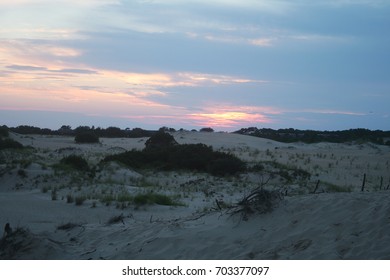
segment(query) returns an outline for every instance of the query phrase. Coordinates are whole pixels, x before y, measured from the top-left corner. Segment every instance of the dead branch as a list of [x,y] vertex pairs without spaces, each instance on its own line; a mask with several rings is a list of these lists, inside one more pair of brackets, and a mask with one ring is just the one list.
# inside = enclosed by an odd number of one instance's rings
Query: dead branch
[[249,215],[256,213],[261,214],[272,212],[274,208],[278,206],[279,202],[283,199],[283,195],[278,191],[271,191],[267,190],[260,186],[254,190],[237,203],[229,208],[227,212],[232,216],[233,215],[240,214],[243,220],[247,220]]

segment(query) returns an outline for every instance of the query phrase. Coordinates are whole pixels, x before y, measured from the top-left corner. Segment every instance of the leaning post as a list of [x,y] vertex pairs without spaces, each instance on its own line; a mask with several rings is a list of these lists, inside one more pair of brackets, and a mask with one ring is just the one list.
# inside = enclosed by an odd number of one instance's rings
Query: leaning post
[[365,187],[366,177],[366,173],[364,173],[362,186],[361,191],[363,192]]

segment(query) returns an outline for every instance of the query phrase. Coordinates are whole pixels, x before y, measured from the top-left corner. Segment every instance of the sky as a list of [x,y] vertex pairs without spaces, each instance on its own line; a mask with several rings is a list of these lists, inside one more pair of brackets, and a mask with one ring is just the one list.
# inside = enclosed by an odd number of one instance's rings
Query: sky
[[59,129],[62,125],[108,127],[157,129],[163,126],[175,128],[194,129],[209,127],[219,131],[233,131],[246,127],[286,128],[328,130],[359,128],[390,130],[390,0],[185,0],[0,0],[0,123],[10,126],[29,125]]

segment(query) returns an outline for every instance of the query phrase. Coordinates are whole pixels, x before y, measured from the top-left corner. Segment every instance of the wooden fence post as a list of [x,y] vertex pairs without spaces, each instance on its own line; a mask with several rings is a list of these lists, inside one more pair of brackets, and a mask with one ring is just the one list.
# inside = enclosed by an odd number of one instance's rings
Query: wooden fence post
[[313,192],[313,194],[315,194],[319,186],[320,180],[318,180],[316,184],[316,186]]
[[362,186],[361,191],[363,192],[365,187],[366,177],[366,173],[364,173]]

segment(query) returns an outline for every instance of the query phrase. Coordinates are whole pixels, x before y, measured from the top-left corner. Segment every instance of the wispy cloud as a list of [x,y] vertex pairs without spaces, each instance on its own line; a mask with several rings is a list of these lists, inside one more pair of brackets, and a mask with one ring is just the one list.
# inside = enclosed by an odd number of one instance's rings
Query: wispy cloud
[[79,50],[74,48],[66,47],[43,41],[29,40],[0,40],[0,62],[16,65],[28,65],[34,67],[43,67],[50,68],[50,65],[60,65],[64,68],[67,64],[65,60],[81,56],[82,52]]
[[357,112],[340,110],[324,109],[304,109],[299,112],[311,113],[320,114],[338,115],[342,115],[359,116],[364,116],[368,114],[366,113]]
[[[217,43],[237,44],[250,45],[262,47],[268,47],[272,46],[274,41],[275,41],[275,38],[246,38],[234,36],[207,35],[203,35],[204,39],[210,41],[219,42]],[[189,35],[193,38],[198,38],[202,36],[196,36],[193,34]]]
[[41,67],[25,65],[7,65],[6,68],[19,71],[39,71],[43,72],[60,73],[65,73],[84,74],[97,74],[97,72],[92,70],[84,69],[69,68],[59,69],[49,69],[45,67]]
[[8,28],[0,27],[0,39],[17,40],[25,39],[34,40],[79,40],[87,38],[78,30],[76,29],[54,28],[51,28],[48,26],[46,27],[28,28],[16,27]]

